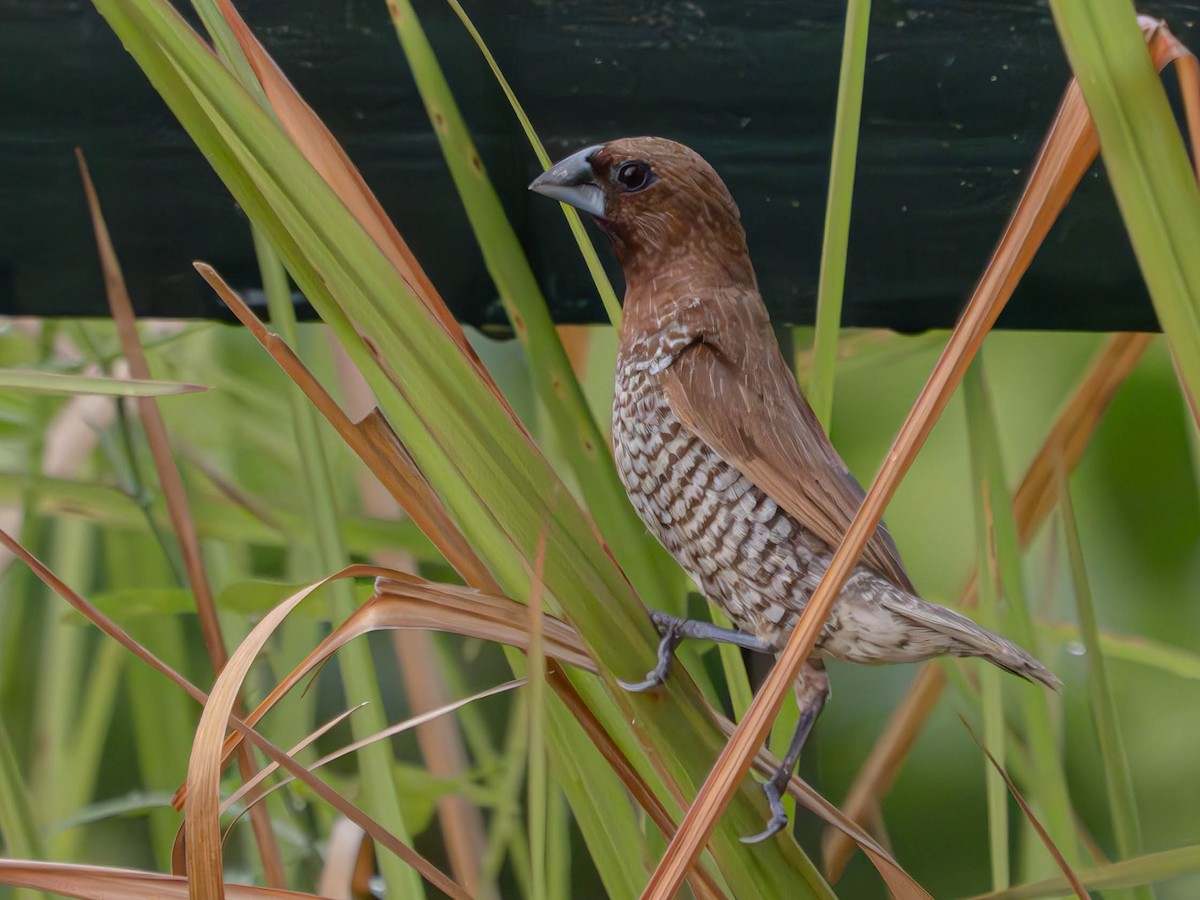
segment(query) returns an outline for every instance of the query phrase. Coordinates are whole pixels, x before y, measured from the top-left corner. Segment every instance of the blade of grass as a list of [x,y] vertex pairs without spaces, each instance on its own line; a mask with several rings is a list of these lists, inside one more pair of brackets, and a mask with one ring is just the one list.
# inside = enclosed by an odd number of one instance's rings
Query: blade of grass
[[[91,785],[86,769],[68,768],[66,761],[80,713],[79,696],[83,682],[88,637],[82,630],[74,627],[62,616],[62,601],[50,592],[44,599],[47,608],[41,631],[39,651],[35,656],[37,668],[34,677],[37,698],[33,718],[33,745],[42,748],[30,761],[31,796],[35,798],[43,826],[70,815],[89,798]],[[52,566],[66,578],[87,588],[93,584],[99,558],[96,533],[90,525],[76,520],[51,523],[53,539],[46,543]],[[70,848],[70,839],[58,835],[48,846],[55,855]]]
[[90,375],[77,375],[13,369],[2,369],[0,373],[0,390],[25,391],[56,394],[103,395],[129,397],[159,397],[207,390],[206,386],[159,380],[124,379]]
[[495,884],[506,857],[510,859],[520,896],[529,894],[532,877],[529,867],[528,839],[521,814],[520,795],[528,760],[528,696],[520,695],[510,717],[502,754],[503,770],[496,780],[497,808],[492,820],[481,864],[481,880]]
[[672,564],[656,542],[641,540],[644,531],[619,482],[606,440],[593,419],[549,314],[548,307],[516,234],[491,183],[441,69],[409,0],[389,0],[388,6],[397,33],[485,261],[519,340],[525,347],[538,396],[549,413],[561,449],[577,479],[586,506],[628,577],[644,595],[673,600],[660,570]]
[[[1070,472],[1078,461],[1115,392],[1145,352],[1151,336],[1143,334],[1120,334],[1113,336],[1090,367],[1087,376],[1057,420],[1022,482],[1013,503],[1023,545],[1028,542],[1053,507],[1053,483],[1059,458]],[[1054,119],[1022,200],[1032,195],[1031,206],[1054,218],[1097,153],[1097,145],[1079,89],[1072,83],[1067,90]],[[856,779],[844,806],[848,815],[858,822],[888,788],[946,684],[941,668],[926,663],[902,705],[896,711]],[[827,836],[824,851],[826,871],[837,878],[854,848],[838,832]],[[973,575],[964,591],[963,605],[969,605],[975,588]]]
[[1200,194],[1162,84],[1154,72],[1132,3],[1125,0],[1094,6],[1052,0],[1050,7],[1068,59],[1084,93],[1098,132],[1105,166],[1136,257],[1183,380],[1194,397],[1200,393],[1200,260],[1193,249],[1200,244]]
[[[981,421],[982,412],[978,407],[982,386],[981,361],[976,359],[964,379],[964,396],[966,400],[972,481],[975,497],[975,523],[977,556],[979,621],[983,626],[996,630],[1000,627],[997,588],[999,580],[995,520],[992,507],[994,494],[1004,489],[1002,484],[994,491],[990,478],[995,474],[989,463],[989,438]],[[1008,798],[1005,784],[1000,772],[1005,764],[1005,727],[1001,673],[993,667],[985,666],[979,675],[983,713],[983,744],[997,765],[985,769],[989,841],[993,890],[1005,889],[1010,883]]]
[[[1102,865],[1076,872],[1078,879],[1087,889],[1101,891],[1141,886],[1200,871],[1200,844],[1147,854],[1131,859]],[[1071,889],[1066,879],[1061,876],[1033,883],[1016,886],[1007,890],[978,896],[971,900],[1031,900],[1035,898],[1060,896]]]
[[35,820],[25,778],[11,742],[4,720],[0,717],[0,828],[5,836],[6,852],[16,856],[42,857],[44,853],[40,832]]
[[[376,734],[365,736],[322,756],[306,767],[312,771],[358,751],[371,744],[383,741],[458,710],[467,705],[479,700],[512,690],[525,684],[525,680],[517,679],[490,688],[388,726]],[[268,788],[260,787],[268,777],[278,770],[278,764],[271,763],[260,770],[254,778],[242,785],[221,803],[221,812],[227,812],[240,802],[248,806],[258,802],[270,793],[278,790],[293,779],[286,777]],[[352,709],[344,712],[309,735],[301,742],[287,751],[289,756],[296,757],[299,752],[347,717],[363,708],[366,704],[360,704]]]
[[1071,67],[1081,87],[1097,129],[1106,170],[1156,312],[1170,344],[1183,381],[1194,396],[1200,394],[1200,257],[1194,250],[1200,243],[1200,193],[1162,84],[1155,73],[1133,5],[1126,0],[1102,4],[1080,4],[1051,0],[1050,7]]
[[530,897],[534,900],[547,900],[547,805],[549,801],[549,778],[546,767],[545,736],[546,727],[545,718],[546,693],[545,670],[546,661],[543,643],[543,624],[544,618],[542,573],[544,568],[545,542],[541,539],[538,546],[533,575],[533,589],[528,602],[529,640],[527,655],[529,706],[528,727],[527,804],[529,827],[531,886]]
[[[64,769],[56,790],[60,798],[60,807],[74,813],[85,806],[96,792],[104,750],[110,730],[121,677],[127,658],[116,644],[106,641],[97,648],[82,682],[78,717],[69,733],[69,745],[63,757]],[[78,854],[85,833],[72,829],[57,834],[52,844],[55,856],[70,858]]]
[[[988,503],[993,519],[993,534],[999,582],[1005,603],[1004,627],[1000,631],[1009,635],[1020,645],[1036,653],[1036,641],[1021,568],[1019,535],[1004,479],[1004,467],[997,424],[982,373],[976,363],[964,380],[964,394],[974,456],[978,456],[980,473],[988,489]],[[1013,681],[1011,690],[1016,691],[1025,721],[1025,729],[1033,763],[1033,788],[1047,821],[1047,829],[1066,860],[1073,866],[1078,865],[1080,855],[1075,835],[1074,818],[1047,696],[1042,687]]]
[[[543,170],[548,169],[551,161],[531,122],[483,38],[458,0],[447,0],[448,4],[458,17],[476,44],[509,102]],[[578,211],[567,204],[559,204],[562,210],[596,287],[610,322],[614,328],[619,329],[621,317],[621,306],[593,245],[588,237]]]
[[1062,852],[1055,844],[1047,830],[1034,814],[1031,808],[1009,776],[965,722],[963,723],[974,742],[987,757],[992,766],[998,771],[1029,822],[1064,875],[1079,900],[1090,900],[1088,894]]
[[[187,878],[137,870],[62,863],[48,863],[0,858],[0,883],[37,889],[84,900],[187,900],[191,894]],[[230,900],[318,900],[313,894],[279,889],[254,887],[231,883],[224,885],[224,896]]]
[[842,49],[825,220],[819,273],[812,367],[809,376],[807,396],[818,419],[828,433],[831,426],[835,364],[840,325],[860,120],[870,14],[870,0],[849,0],[846,5],[846,18]]
[[[243,21],[229,0],[194,0],[207,24],[231,59],[246,62],[258,83],[250,89],[258,103],[266,97],[267,107],[302,152],[385,254],[411,293],[437,323],[443,333],[464,355],[477,375],[503,403],[503,398],[470,346],[462,329],[439,296],[435,288],[352,162],[320,119],[295,90]],[[251,86],[245,67],[238,62],[236,66],[240,84]]]
[[[1064,475],[1059,481],[1058,505],[1061,512],[1061,521],[1087,665],[1089,700],[1104,768],[1107,797],[1119,855],[1124,858],[1138,856],[1142,850],[1137,808],[1129,766],[1117,717],[1115,702],[1109,684],[1095,609],[1093,603],[1069,487]],[[1152,896],[1147,890],[1138,893],[1145,900]]]

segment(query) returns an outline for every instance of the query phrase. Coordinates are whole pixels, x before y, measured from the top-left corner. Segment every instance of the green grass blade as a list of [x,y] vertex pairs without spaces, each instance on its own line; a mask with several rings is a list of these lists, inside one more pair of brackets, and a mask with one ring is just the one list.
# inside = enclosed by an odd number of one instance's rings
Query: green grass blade
[[[978,606],[980,623],[994,630],[999,627],[999,603],[996,595],[997,569],[995,553],[993,499],[996,494],[990,481],[988,437],[980,404],[983,390],[980,360],[975,360],[964,377],[964,395],[966,399],[972,475],[976,501],[975,521],[978,581]],[[988,827],[993,889],[999,890],[1010,886],[1011,868],[1009,850],[1008,788],[999,770],[1006,768],[1005,752],[1006,730],[1004,717],[1002,673],[993,666],[985,666],[980,673],[981,701],[983,717],[983,745],[995,760],[994,766],[984,760],[988,816]]]
[[[993,520],[995,555],[1005,606],[1005,634],[1024,647],[1036,653],[1036,641],[1025,590],[1016,526],[1008,491],[995,417],[984,381],[982,367],[978,361],[967,371],[963,384],[969,427],[988,487]],[[1038,685],[1014,682],[1010,689],[1018,694],[1024,718],[1032,765],[1032,800],[1040,811],[1048,832],[1072,868],[1078,868],[1080,853],[1074,827],[1074,817],[1063,771],[1046,689]]]
[[4,720],[0,717],[0,829],[4,836],[7,855],[32,859],[43,859],[45,854],[24,777],[8,733]]
[[1050,6],[1062,43],[1097,127],[1104,164],[1156,312],[1175,357],[1180,376],[1194,397],[1200,397],[1200,252],[1200,192],[1163,86],[1154,70],[1130,0],[1093,3],[1051,0]]
[[487,266],[518,337],[525,346],[538,395],[550,416],[563,454],[569,462],[589,510],[628,576],[646,596],[668,598],[669,585],[660,574],[662,567],[672,565],[655,542],[640,539],[644,530],[627,500],[607,448],[607,440],[592,417],[552,321],[544,297],[521,246],[487,174],[417,16],[407,0],[395,0],[389,6],[399,38]]
[[[458,0],[446,0],[475,42],[510,104],[523,130],[543,169],[548,169],[552,162],[526,113],[483,38]],[[616,328],[620,328],[621,306],[591,241],[588,237],[578,211],[567,204],[559,204],[562,210],[594,282],[611,324]]]
[[848,0],[839,81],[818,289],[812,365],[807,396],[818,418],[828,432],[831,423],[836,356],[841,317],[860,121],[870,13],[870,0]]
[[[125,650],[113,641],[105,641],[98,646],[82,685],[77,687],[81,695],[79,717],[69,736],[70,743],[63,755],[66,768],[72,775],[60,781],[56,790],[63,792],[60,807],[74,814],[85,807],[95,794],[106,743],[109,736],[122,673],[129,656]],[[74,858],[83,844],[83,834],[77,830],[69,829],[60,832],[51,840],[54,858]]]
[[[1188,846],[1147,854],[1136,858],[1094,867],[1076,873],[1088,890],[1113,890],[1139,886],[1200,872],[1200,843]],[[1029,900],[1063,896],[1071,891],[1065,879],[1058,877],[1011,888],[1007,890],[978,896],[972,900]]]
[[[1131,858],[1141,853],[1141,836],[1136,803],[1127,755],[1117,719],[1116,706],[1111,690],[1100,640],[1097,620],[1069,488],[1064,479],[1059,479],[1059,498],[1064,539],[1080,625],[1080,631],[1086,652],[1089,700],[1104,769],[1108,801],[1119,854],[1123,858]],[[1149,899],[1153,895],[1143,890],[1138,896]]]
[[55,394],[94,395],[107,395],[125,397],[158,397],[206,390],[204,386],[157,380],[125,379],[6,369],[0,371],[0,390],[8,390]]
[[526,667],[528,673],[527,688],[529,695],[527,789],[527,812],[529,832],[531,884],[530,900],[548,900],[547,885],[547,819],[550,790],[550,780],[547,768],[546,738],[547,696],[545,672],[546,662],[542,637],[543,612],[541,584],[535,581],[534,591],[529,604],[530,636]]

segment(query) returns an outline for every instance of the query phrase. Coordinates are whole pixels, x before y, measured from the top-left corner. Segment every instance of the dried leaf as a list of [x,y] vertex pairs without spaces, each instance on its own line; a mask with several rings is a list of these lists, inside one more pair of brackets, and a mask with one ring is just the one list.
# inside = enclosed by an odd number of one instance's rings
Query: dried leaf
[[[0,883],[43,891],[84,900],[164,900],[171,897],[186,900],[190,897],[188,881],[185,877],[118,868],[8,859],[0,859]],[[263,888],[231,883],[223,885],[224,896],[233,900],[284,900],[288,898],[314,898],[319,895],[272,888]]]

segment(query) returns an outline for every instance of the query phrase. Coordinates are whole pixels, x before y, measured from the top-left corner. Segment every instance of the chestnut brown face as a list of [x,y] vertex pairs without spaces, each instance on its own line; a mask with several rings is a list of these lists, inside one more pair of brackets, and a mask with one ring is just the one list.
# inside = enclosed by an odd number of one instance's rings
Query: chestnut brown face
[[698,243],[730,244],[744,252],[744,237],[737,208],[721,179],[702,157],[681,144],[661,138],[643,137],[621,139],[586,148],[559,162],[532,183],[530,189],[569,204],[592,215],[612,243],[628,277],[632,270],[648,264],[658,265],[700,249]]

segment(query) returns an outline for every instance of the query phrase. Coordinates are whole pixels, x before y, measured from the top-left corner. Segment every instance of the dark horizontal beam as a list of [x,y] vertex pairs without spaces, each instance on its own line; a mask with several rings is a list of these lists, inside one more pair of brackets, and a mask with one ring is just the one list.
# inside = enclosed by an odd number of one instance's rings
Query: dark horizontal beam
[[[812,322],[844,3],[833,0],[540,2],[468,3],[477,23],[553,154],[621,135],[656,133],[693,145],[721,171],[741,207],[764,293],[777,321]],[[190,267],[202,257],[251,292],[258,281],[244,217],[91,6],[76,0],[0,6],[0,96],[5,98],[0,141],[0,314],[105,315],[106,306],[71,148],[86,150],[139,312],[154,316],[221,317],[224,312]],[[952,325],[1006,221],[1069,75],[1048,14],[1041,4],[970,0],[876,3],[872,21],[844,323],[914,331]],[[474,325],[503,327],[504,319],[381,1],[293,2],[258,0],[240,4],[249,23],[355,159],[459,318]],[[524,191],[537,165],[485,64],[445,3],[424,1],[417,6],[490,172],[561,322],[602,321],[603,311],[556,209]],[[1087,177],[1000,321],[1005,327],[1155,330],[1156,321],[1100,168]],[[1161,3],[1158,8],[1186,43],[1192,40],[1196,3]]]

